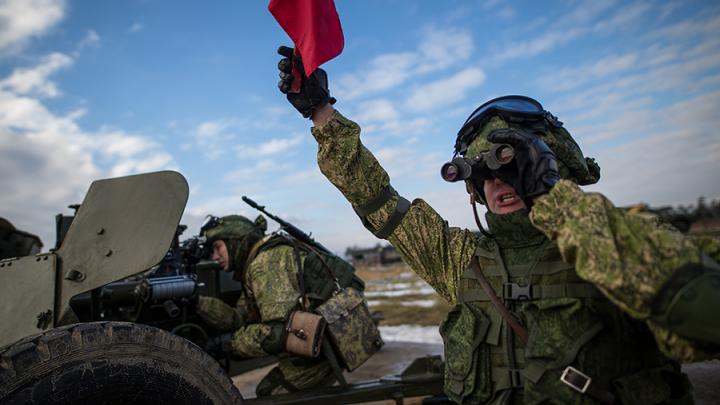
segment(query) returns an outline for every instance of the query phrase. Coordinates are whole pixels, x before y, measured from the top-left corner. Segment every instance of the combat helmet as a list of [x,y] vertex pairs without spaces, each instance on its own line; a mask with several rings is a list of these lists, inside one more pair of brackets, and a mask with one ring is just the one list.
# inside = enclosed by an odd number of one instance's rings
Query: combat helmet
[[[490,100],[473,111],[457,134],[454,150],[454,162],[475,161],[477,157],[490,152],[493,146],[486,138],[493,130],[512,127],[519,128],[539,135],[555,154],[558,164],[561,178],[568,179],[580,185],[596,184],[600,177],[600,168],[593,158],[585,158],[580,148],[558,118],[543,108],[539,102],[529,97],[517,95],[509,95]],[[446,170],[448,163],[442,169],[442,177],[448,181],[469,180],[469,171],[462,176],[447,176]],[[485,202],[481,191],[476,188],[479,202]]]
[[462,126],[457,135],[454,150],[453,159],[442,166],[441,175],[444,180],[451,182],[464,181],[471,198],[471,204],[475,220],[480,232],[489,237],[494,237],[483,228],[477,213],[476,202],[486,203],[482,184],[484,179],[493,178],[507,179],[518,175],[513,163],[514,149],[511,145],[494,144],[488,141],[488,136],[495,130],[513,128],[537,134],[554,153],[557,164],[557,170],[561,178],[568,179],[580,185],[594,184],[600,179],[600,168],[594,159],[585,157],[577,144],[558,118],[543,108],[539,102],[527,96],[509,95],[490,100],[475,109]]
[[267,229],[267,221],[261,214],[253,221],[241,215],[229,215],[221,217],[208,216],[201,228],[200,234],[205,237],[209,244],[217,240],[222,240],[226,245],[230,262],[229,269],[237,271],[241,270],[245,265],[246,260],[254,244],[258,242],[264,236]]

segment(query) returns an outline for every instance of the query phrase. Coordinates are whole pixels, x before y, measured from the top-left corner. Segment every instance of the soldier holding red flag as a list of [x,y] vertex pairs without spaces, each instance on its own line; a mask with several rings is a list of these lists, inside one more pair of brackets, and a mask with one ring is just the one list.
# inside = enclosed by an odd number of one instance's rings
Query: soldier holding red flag
[[[326,72],[319,68],[303,74],[305,51],[281,47],[279,89],[302,115],[313,120],[312,134],[318,143],[318,166],[351,204],[367,229],[394,245],[408,265],[454,307],[439,329],[445,344],[445,393],[456,403],[512,404],[529,403],[616,404],[693,403],[691,385],[677,362],[716,358],[720,352],[720,319],[710,310],[720,305],[720,240],[709,238],[690,238],[667,226],[616,207],[601,194],[583,192],[579,186],[597,183],[601,168],[583,153],[563,124],[537,101],[525,96],[504,96],[486,102],[471,113],[456,136],[454,157],[440,169],[443,180],[464,183],[471,199],[475,220],[483,235],[451,226],[422,199],[406,200],[391,186],[388,174],[360,140],[360,127],[334,109]],[[475,202],[487,205],[489,230],[484,230],[475,211]]]

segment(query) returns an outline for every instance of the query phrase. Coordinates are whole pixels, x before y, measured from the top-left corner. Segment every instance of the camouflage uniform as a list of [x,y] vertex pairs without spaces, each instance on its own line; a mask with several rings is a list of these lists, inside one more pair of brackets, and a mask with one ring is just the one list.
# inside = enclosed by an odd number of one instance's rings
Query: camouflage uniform
[[[539,198],[530,215],[526,209],[506,215],[486,214],[493,238],[479,238],[468,230],[452,228],[421,198],[408,205],[396,193],[385,203],[369,212],[363,209],[389,188],[389,176],[360,141],[360,127],[337,112],[324,127],[311,129],[319,145],[318,163],[322,172],[352,204],[370,230],[382,229],[398,210],[407,212],[387,238],[412,268],[454,307],[440,328],[445,344],[445,392],[458,403],[598,403],[594,398],[580,394],[558,380],[560,372],[570,365],[593,378],[593,385],[613,392],[619,402],[630,404],[671,403],[692,403],[689,382],[676,363],[661,352],[677,356],[676,347],[683,347],[680,360],[699,353],[690,343],[676,345],[680,338],[647,319],[647,300],[659,287],[654,275],[664,276],[685,262],[699,259],[700,249],[679,235],[659,230],[651,222],[639,220],[616,208],[600,195],[583,193],[574,183],[563,179],[547,195]],[[487,299],[469,265],[474,255],[496,292],[529,330],[528,346],[519,342]],[[643,291],[641,296],[623,287],[630,285]],[[567,177],[568,167],[561,167],[561,174]]]
[[[256,357],[278,354],[283,350],[283,327],[290,312],[298,308],[300,293],[294,249],[287,241],[286,236],[270,235],[254,240],[252,245],[239,235],[230,240],[224,232],[213,233],[210,229],[208,239],[222,239],[228,247],[231,270],[240,271],[244,290],[234,309],[215,297],[201,297],[198,303],[198,313],[211,325],[222,331],[234,331],[231,343],[234,354],[243,357]],[[259,384],[256,390],[258,396],[272,395],[334,383],[331,366],[324,358],[310,359],[292,356],[282,358],[279,363]],[[306,292],[310,299],[310,310],[329,297],[331,290],[324,292],[325,286],[334,286],[325,271],[319,272],[306,268],[308,253],[300,249],[300,256],[305,275]],[[339,259],[327,263],[335,271],[345,276],[340,278],[341,285],[351,285],[361,291],[364,287],[361,281],[352,275],[352,267]],[[246,220],[247,230],[252,228],[250,221]]]

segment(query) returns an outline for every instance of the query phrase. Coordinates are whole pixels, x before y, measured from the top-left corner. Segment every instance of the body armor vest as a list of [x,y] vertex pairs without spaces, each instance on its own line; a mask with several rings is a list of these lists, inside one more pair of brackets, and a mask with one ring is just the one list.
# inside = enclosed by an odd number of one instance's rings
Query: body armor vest
[[[310,301],[310,311],[325,302],[335,290],[335,284],[328,271],[328,267],[342,288],[351,287],[361,292],[365,289],[364,282],[356,276],[354,267],[344,260],[337,256],[310,249],[304,245],[293,240],[291,236],[283,234],[271,234],[268,238],[260,241],[257,249],[253,249],[249,262],[260,252],[284,245],[299,250],[302,261],[305,291],[306,295]],[[322,254],[322,258],[317,257]]]
[[[569,366],[590,378],[588,382],[613,393],[620,402],[636,404],[660,403],[676,396],[691,401],[686,377],[679,372],[679,366],[661,354],[645,325],[628,317],[601,295],[596,288],[578,277],[573,266],[563,261],[557,246],[532,228],[524,229],[521,219],[513,231],[523,236],[509,240],[482,238],[476,253],[481,269],[498,296],[529,331],[527,346],[521,342],[490,303],[470,267],[462,274],[458,286],[457,303],[439,329],[445,344],[445,390],[450,399],[459,403],[556,403],[591,404],[597,401],[564,382],[559,377]],[[498,216],[493,220],[515,222],[528,215],[526,210],[513,218],[514,214]]]

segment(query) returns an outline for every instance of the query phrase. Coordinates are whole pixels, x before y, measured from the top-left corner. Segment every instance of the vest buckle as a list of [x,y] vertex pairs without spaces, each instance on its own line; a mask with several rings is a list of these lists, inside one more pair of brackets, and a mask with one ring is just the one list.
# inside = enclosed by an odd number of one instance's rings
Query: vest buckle
[[564,370],[560,378],[560,381],[575,390],[581,393],[581,394],[585,394],[589,387],[592,381],[592,378],[571,366],[567,366]]
[[533,299],[532,288],[533,284],[503,283],[503,298],[506,300],[529,300]]

